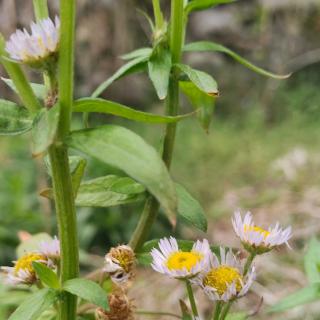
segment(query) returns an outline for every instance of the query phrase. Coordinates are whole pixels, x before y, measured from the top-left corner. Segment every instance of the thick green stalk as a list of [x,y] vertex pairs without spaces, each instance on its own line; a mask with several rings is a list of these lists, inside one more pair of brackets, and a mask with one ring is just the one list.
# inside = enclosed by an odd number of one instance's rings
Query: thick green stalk
[[188,280],[186,280],[186,286],[189,299],[192,311],[194,318],[198,318],[199,316],[195,300],[192,287],[190,281]]
[[48,0],[33,0],[33,3],[36,19],[38,21],[45,19],[49,16],[47,1]]
[[[185,25],[183,21],[183,12],[184,0],[172,0],[171,5],[171,22],[170,49],[173,63],[179,63],[181,59],[182,48],[184,43],[184,32]],[[149,195],[139,221],[130,241],[129,245],[136,251],[138,251],[145,241],[157,216],[159,209],[159,204],[155,198]],[[166,100],[166,114],[172,116],[176,115],[178,113],[179,101],[179,72],[175,67],[172,71],[172,75],[169,84],[168,96]],[[164,136],[163,152],[162,156],[164,161],[168,168],[170,167],[172,159],[176,132],[177,123],[167,124]]]
[[[58,80],[60,109],[61,108],[59,125],[57,135],[57,141],[49,148],[49,155],[52,168],[52,176],[56,211],[59,231],[61,254],[60,279],[61,283],[79,276],[78,238],[77,233],[76,214],[68,156],[68,150],[64,143],[64,139],[69,134],[72,110],[73,98],[74,52],[75,18],[75,0],[60,0],[61,35],[59,59],[59,73]],[[65,291],[59,305],[59,320],[76,320],[77,297],[66,292]]]
[[163,25],[164,21],[164,20],[161,9],[160,5],[160,1],[158,0],[152,0],[153,6],[154,15],[155,19],[156,27],[157,29],[161,29]]

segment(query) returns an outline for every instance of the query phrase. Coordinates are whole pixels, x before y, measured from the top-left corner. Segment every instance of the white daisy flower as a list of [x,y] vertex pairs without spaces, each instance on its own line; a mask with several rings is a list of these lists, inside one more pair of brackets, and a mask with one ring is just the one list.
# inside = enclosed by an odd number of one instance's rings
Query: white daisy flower
[[206,271],[199,274],[192,282],[200,286],[208,296],[210,300],[215,301],[217,300],[226,302],[243,296],[247,293],[252,284],[255,279],[255,269],[253,265],[246,275],[244,275],[243,265],[234,255],[231,250],[226,253],[224,248],[220,248],[220,261],[215,254],[211,253],[210,264]]
[[109,273],[110,277],[112,281],[118,284],[124,284],[134,276],[134,272],[136,264],[136,260],[135,255],[131,247],[124,245],[120,245],[110,250],[105,257],[105,265],[103,269],[105,272]]
[[236,233],[241,240],[246,250],[254,253],[259,254],[270,251],[275,247],[285,244],[289,247],[288,241],[291,237],[292,233],[290,226],[285,229],[281,229],[278,222],[274,227],[270,227],[266,230],[254,224],[251,213],[247,212],[243,220],[239,211],[236,211],[232,220],[233,227]]
[[52,239],[52,240],[40,242],[39,247],[39,252],[46,256],[49,259],[55,262],[59,260],[60,260],[60,242],[56,236]]
[[155,248],[152,249],[151,254],[153,261],[151,265],[154,270],[169,276],[170,277],[180,279],[192,278],[201,272],[208,265],[210,257],[210,247],[208,241],[204,239],[202,242],[198,240],[193,246],[192,251],[180,251],[176,238],[170,237],[170,239],[164,238],[159,241],[159,250]]
[[13,262],[15,267],[0,267],[4,272],[6,276],[6,282],[11,285],[25,284],[30,285],[34,284],[38,279],[35,271],[32,265],[33,262],[37,262],[42,263],[47,265],[48,261],[46,257],[40,253],[27,253],[18,260]]
[[58,17],[56,17],[54,22],[49,18],[43,20],[37,23],[31,23],[31,34],[26,29],[18,30],[13,34],[10,37],[6,44],[6,50],[12,59],[22,63],[34,64],[42,62],[52,55],[53,57],[58,50],[60,35],[60,21]]

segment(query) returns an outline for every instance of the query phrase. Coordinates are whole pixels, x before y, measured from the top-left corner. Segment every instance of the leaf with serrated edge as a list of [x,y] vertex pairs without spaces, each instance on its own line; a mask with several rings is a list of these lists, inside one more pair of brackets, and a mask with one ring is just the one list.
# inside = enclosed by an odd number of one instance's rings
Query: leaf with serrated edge
[[57,301],[58,295],[57,291],[50,289],[46,288],[38,291],[31,296],[22,303],[9,318],[8,320],[37,320],[40,315]]
[[249,61],[243,58],[239,55],[233,51],[222,45],[214,42],[200,41],[201,42],[196,42],[188,44],[184,47],[184,52],[204,52],[208,51],[215,52],[221,52],[226,54],[249,69],[261,75],[276,79],[285,79],[291,76],[291,74],[282,75],[278,75],[265,70],[253,64]]
[[148,144],[139,136],[133,132],[120,126],[109,125],[93,129],[81,130],[72,133],[67,142],[70,147],[81,151],[121,170],[145,186],[158,200],[164,209],[172,223],[175,224],[176,220],[176,215],[177,201],[175,187],[166,167],[156,150]]
[[66,281],[63,285],[63,290],[64,290],[77,296],[102,308],[105,310],[109,310],[109,306],[107,297],[107,293],[96,283],[92,281],[85,279],[79,278]]

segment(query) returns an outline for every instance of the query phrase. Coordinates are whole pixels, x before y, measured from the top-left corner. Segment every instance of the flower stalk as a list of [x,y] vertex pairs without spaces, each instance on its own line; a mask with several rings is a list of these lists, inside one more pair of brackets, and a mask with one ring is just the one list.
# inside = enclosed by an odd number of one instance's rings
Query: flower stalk
[[[170,44],[170,48],[172,59],[172,64],[180,63],[182,50],[184,43],[185,26],[184,21],[184,0],[171,0],[171,23]],[[150,196],[147,200],[139,221],[130,241],[130,245],[134,251],[138,251],[145,241],[157,216],[160,206],[157,200],[154,197]],[[179,106],[179,70],[174,67],[170,78],[169,85],[168,95],[166,99],[166,115],[171,116],[177,115]],[[176,133],[177,123],[171,123],[166,126],[164,137],[162,158],[168,168],[170,168],[173,154]],[[158,2],[154,0],[153,5],[158,4]],[[157,11],[156,6],[153,10]]]
[[189,280],[186,280],[186,287],[190,303],[192,311],[194,318],[198,318],[199,316],[199,315],[196,304],[194,296],[193,291],[191,284]]

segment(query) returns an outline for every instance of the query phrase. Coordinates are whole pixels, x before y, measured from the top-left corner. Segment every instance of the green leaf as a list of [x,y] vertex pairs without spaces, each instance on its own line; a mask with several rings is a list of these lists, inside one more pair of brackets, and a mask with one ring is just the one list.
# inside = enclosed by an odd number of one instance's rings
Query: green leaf
[[46,109],[42,109],[35,118],[33,122],[32,135],[33,147],[32,152],[33,150],[33,156],[37,157],[44,153],[48,148],[54,141],[56,134],[58,126],[60,112],[60,108],[59,104],[57,104],[48,110]]
[[[31,88],[32,88],[34,92],[36,97],[39,99],[44,100],[47,94],[47,92],[46,88],[43,84],[31,83],[30,82]],[[10,87],[14,92],[18,94],[17,88],[11,79],[3,78],[4,77],[0,78],[6,83],[6,85]]]
[[187,97],[194,109],[199,110],[197,113],[198,120],[206,132],[208,132],[213,116],[215,104],[216,97],[209,95],[202,91],[191,82],[189,81],[180,81],[179,83],[182,91]]
[[140,72],[140,71],[145,69],[146,63],[148,61],[149,57],[148,55],[144,56],[140,56],[128,62],[117,70],[114,74],[100,85],[94,92],[91,97],[94,98],[98,97],[104,91],[114,82],[127,75],[133,73]]
[[193,198],[183,186],[176,184],[176,188],[178,197],[178,214],[188,221],[192,225],[201,230],[205,232],[207,231],[207,220],[204,212],[199,202]]
[[284,79],[289,78],[291,74],[284,75],[280,75],[272,73],[261,68],[253,64],[236,53],[220,44],[214,42],[200,41],[201,42],[196,42],[188,44],[184,47],[184,51],[187,52],[191,52],[195,51],[200,52],[208,51],[217,52],[221,52],[226,54],[233,58],[235,60],[251,70],[261,75],[276,79]]
[[32,129],[32,120],[29,113],[25,108],[21,107],[14,103],[6,100],[0,99],[0,135],[17,135],[22,134]]
[[166,98],[168,91],[169,81],[172,65],[171,54],[169,50],[165,49],[159,49],[150,57],[148,64],[148,68],[149,76],[154,86],[158,96],[161,101]]
[[182,64],[176,64],[175,66],[181,70],[190,80],[198,89],[212,96],[218,96],[219,92],[218,91],[218,87],[216,81],[208,74],[202,71],[196,70],[191,68],[190,66]]
[[115,102],[102,99],[98,98],[83,98],[75,102],[73,109],[74,112],[94,112],[110,114],[124,118],[136,121],[150,123],[172,123],[180,121],[192,115],[192,113],[180,116],[165,116],[139,111],[134,109]]
[[53,289],[59,289],[60,287],[59,281],[58,277],[54,271],[43,264],[42,263],[34,262],[33,261],[32,265],[42,283]]
[[115,206],[138,201],[143,199],[144,197],[145,188],[143,186],[132,179],[128,178],[109,175],[109,176],[97,178],[95,179],[83,182],[79,188],[76,200],[76,205],[83,207],[106,207]]
[[28,239],[20,243],[16,250],[17,257],[20,258],[28,252],[40,251],[39,250],[39,243],[41,243],[43,241],[50,241],[53,239],[52,238],[49,234],[45,233],[40,233],[33,235]]
[[309,282],[312,283],[320,282],[320,243],[316,238],[312,238],[310,241],[308,250],[304,258],[304,261],[305,271],[307,275]]
[[58,292],[48,288],[46,288],[38,291],[22,303],[9,318],[8,320],[35,320],[46,310],[57,301],[58,297]]
[[75,196],[75,198],[77,194],[84,174],[87,162],[85,159],[78,156],[70,156],[69,158],[70,172],[71,173],[73,190]]
[[92,281],[85,279],[79,278],[66,281],[63,285],[63,290],[64,290],[77,296],[102,308],[105,310],[109,310],[108,300],[107,297],[107,293],[96,283]]
[[177,201],[175,187],[170,177],[167,169],[156,150],[145,142],[142,138],[133,132],[125,128],[118,126],[110,125],[94,129],[90,129],[73,132],[68,140],[69,146],[85,153],[121,170],[145,186],[158,200],[165,210],[172,222],[174,224],[177,205]]
[[129,53],[122,55],[121,54],[121,58],[125,60],[129,60],[141,57],[149,57],[152,53],[153,49],[151,48],[145,47],[147,48],[140,48]]
[[316,283],[318,284],[313,284],[294,293],[288,296],[278,303],[270,308],[268,311],[271,312],[281,312],[295,307],[299,305],[303,305],[317,300],[320,299],[320,283]]
[[189,13],[193,11],[205,10],[216,6],[220,4],[224,4],[233,2],[236,0],[192,0],[194,1],[190,1],[185,8],[185,10],[188,14]]

